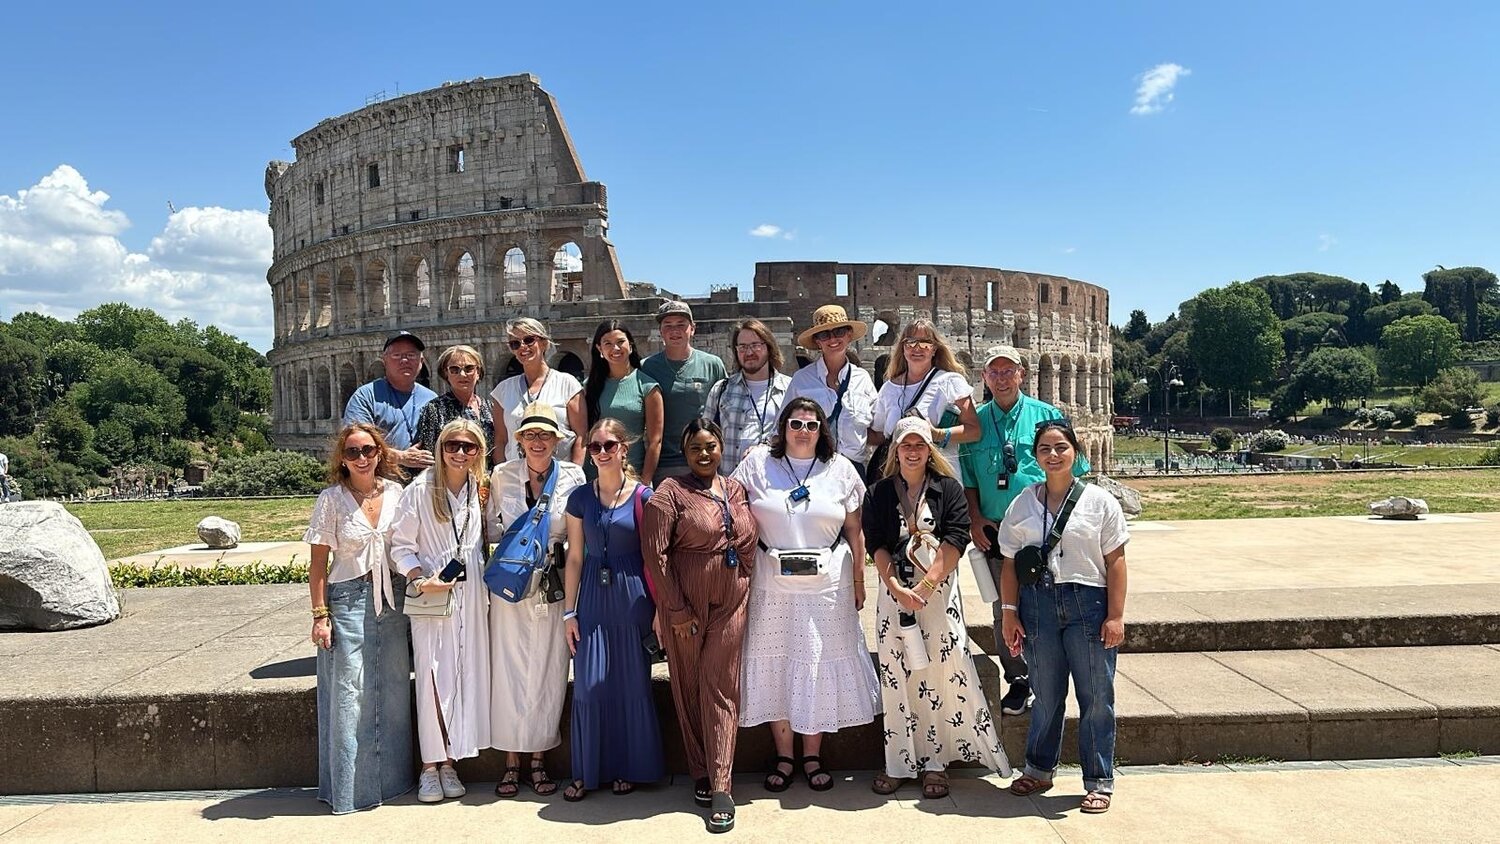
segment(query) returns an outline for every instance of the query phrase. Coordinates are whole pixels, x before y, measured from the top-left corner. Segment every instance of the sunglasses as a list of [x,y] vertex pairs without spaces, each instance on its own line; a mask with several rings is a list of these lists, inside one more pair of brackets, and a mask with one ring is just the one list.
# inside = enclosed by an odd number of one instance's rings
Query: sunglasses
[[935,347],[935,341],[930,340],[910,339],[904,340],[904,346],[909,349],[931,349]]
[[354,461],[363,458],[367,459],[377,456],[380,452],[380,447],[372,443],[361,447],[349,446],[344,447],[343,452],[343,459],[346,461]]
[[795,418],[787,420],[787,427],[793,431],[800,431],[805,430],[810,433],[815,433],[820,430],[821,424],[818,420],[804,420]]
[[446,369],[447,373],[451,376],[471,375],[478,371],[478,366],[473,364],[468,365],[449,365]]
[[473,454],[478,452],[479,448],[478,444],[473,442],[451,440],[443,443],[443,451],[448,454],[455,454],[461,452],[465,454]]
[[830,339],[846,337],[852,334],[852,329],[846,325],[833,329],[817,332],[812,335],[812,339],[816,342],[823,342]]
[[1043,420],[1037,423],[1035,427],[1036,434],[1050,428],[1054,428],[1072,430],[1073,426],[1070,419],[1065,417]]
[[512,339],[507,342],[511,350],[519,350],[523,345],[528,346],[533,346],[541,339],[535,335],[528,335],[521,339]]
[[589,442],[585,447],[590,454],[597,455],[601,453],[613,453],[622,445],[621,441],[610,439],[612,440]]
[[553,432],[536,429],[529,429],[519,433],[518,437],[523,440],[528,441],[533,441],[557,437]]

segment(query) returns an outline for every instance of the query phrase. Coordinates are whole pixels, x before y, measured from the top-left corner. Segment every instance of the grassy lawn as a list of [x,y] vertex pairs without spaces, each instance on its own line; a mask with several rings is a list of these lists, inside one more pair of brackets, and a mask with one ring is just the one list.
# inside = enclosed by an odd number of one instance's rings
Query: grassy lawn
[[1500,469],[1320,474],[1159,477],[1125,478],[1121,481],[1141,492],[1143,500],[1142,519],[1171,520],[1305,516],[1365,515],[1370,502],[1395,494],[1426,499],[1433,513],[1500,511]]
[[307,525],[314,497],[287,499],[197,501],[193,500],[118,502],[67,505],[69,511],[79,518],[98,544],[107,560],[199,542],[195,527],[205,516],[216,515],[240,523],[243,541],[285,541],[299,539]]
[[[1493,446],[1488,444],[1384,445],[1377,444],[1369,447],[1368,458],[1371,462],[1392,462],[1406,466],[1425,467],[1474,466],[1484,452]],[[1357,459],[1365,460],[1366,450],[1363,445],[1308,445],[1292,445],[1282,454],[1312,457],[1335,456],[1345,463]],[[1118,436],[1114,440],[1116,457],[1139,456],[1156,459],[1161,457],[1162,443],[1160,437]],[[1180,442],[1202,442],[1207,447],[1207,437],[1173,440],[1172,452],[1175,460],[1182,455],[1176,444]],[[1371,432],[1353,429],[1338,432],[1342,435],[1358,439],[1372,437]]]

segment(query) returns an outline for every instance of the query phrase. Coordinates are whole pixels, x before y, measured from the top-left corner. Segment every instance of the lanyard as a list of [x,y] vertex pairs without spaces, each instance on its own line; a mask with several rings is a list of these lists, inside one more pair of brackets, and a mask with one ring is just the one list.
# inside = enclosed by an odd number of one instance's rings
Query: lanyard
[[601,509],[598,524],[601,534],[601,546],[600,553],[604,560],[604,566],[608,568],[608,553],[609,533],[611,521],[614,510],[620,506],[620,497],[628,481],[622,476],[621,485],[613,497],[611,504],[606,505],[602,497],[602,488],[599,480],[595,480],[594,485],[595,495]]
[[[905,501],[897,500],[901,507],[903,517],[907,522],[909,537],[915,537],[921,532],[919,526],[919,515],[928,485],[928,477],[924,474],[923,482],[916,496],[912,498],[911,508],[908,515]],[[903,487],[910,491],[902,478]]]
[[774,387],[774,373],[768,377],[764,400],[761,406],[757,406],[753,395],[748,385],[748,379],[741,372],[742,386],[752,409],[756,412],[759,428],[760,442],[765,442],[766,438],[765,433],[766,429],[765,414],[769,409],[772,391]]
[[464,536],[467,532],[471,515],[469,488],[472,477],[466,477],[462,494],[464,505],[464,528],[459,528],[456,514],[450,514],[450,525],[455,537],[455,548],[454,557],[458,557],[463,553],[464,545]]
[[723,497],[714,495],[712,487],[712,479],[702,486],[707,495],[720,505],[722,515],[724,535],[726,545],[725,558],[725,565],[729,568],[736,568],[738,564],[738,555],[733,543],[733,520],[727,496],[727,486],[724,487]]

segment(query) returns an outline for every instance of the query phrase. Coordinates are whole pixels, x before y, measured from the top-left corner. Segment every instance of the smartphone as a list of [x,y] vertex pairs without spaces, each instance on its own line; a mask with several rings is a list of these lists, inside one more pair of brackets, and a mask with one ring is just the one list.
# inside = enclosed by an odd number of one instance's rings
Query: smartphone
[[457,581],[466,581],[467,577],[466,572],[466,568],[462,562],[456,559],[451,559],[448,563],[438,575],[438,579],[442,582],[447,583],[451,583]]
[[642,640],[642,644],[652,663],[666,661],[666,655],[654,631],[649,631]]

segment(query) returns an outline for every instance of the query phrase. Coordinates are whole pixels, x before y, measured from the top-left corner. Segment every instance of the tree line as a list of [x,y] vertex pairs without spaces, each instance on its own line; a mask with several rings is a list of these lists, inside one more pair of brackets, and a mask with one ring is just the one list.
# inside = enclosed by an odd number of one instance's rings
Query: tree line
[[268,417],[272,393],[269,362],[248,344],[214,326],[201,327],[187,319],[172,323],[149,309],[111,302],[85,311],[69,322],[33,312],[18,313],[10,322],[0,322],[0,451],[10,456],[12,471],[31,495],[73,495],[131,477],[151,478],[201,462],[212,463],[266,451],[270,446]]
[[1216,413],[1247,413],[1251,394],[1271,397],[1270,414],[1279,420],[1295,416],[1309,402],[1321,402],[1336,415],[1380,386],[1411,388],[1411,406],[1395,408],[1403,418],[1418,410],[1443,413],[1454,427],[1469,427],[1468,407],[1479,403],[1482,392],[1475,372],[1453,366],[1462,359],[1500,358],[1500,286],[1494,273],[1481,267],[1437,268],[1423,275],[1423,289],[1405,292],[1390,279],[1374,287],[1338,276],[1313,273],[1265,276],[1202,291],[1161,322],[1152,324],[1141,310],[1132,311],[1124,326],[1112,327],[1115,406],[1121,413],[1159,406],[1165,393],[1177,407],[1201,402]]

